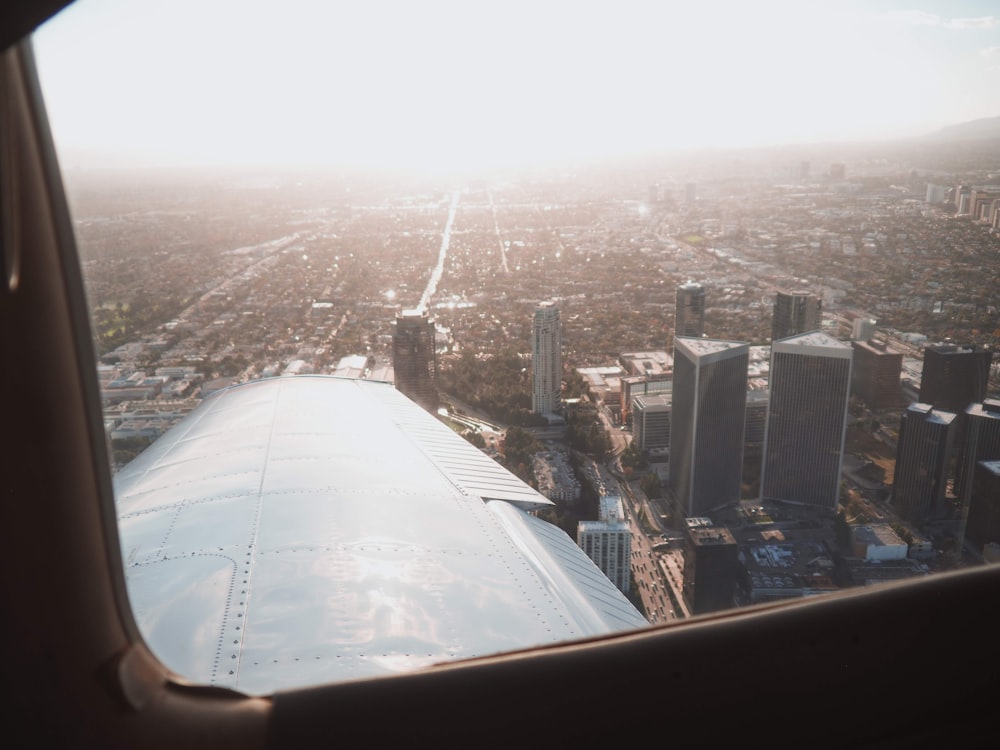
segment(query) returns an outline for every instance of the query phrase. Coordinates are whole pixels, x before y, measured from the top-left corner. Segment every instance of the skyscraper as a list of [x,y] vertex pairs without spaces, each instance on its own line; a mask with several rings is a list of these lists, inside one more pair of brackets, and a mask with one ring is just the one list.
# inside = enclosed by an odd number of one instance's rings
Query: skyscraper
[[693,613],[698,614],[726,609],[733,607],[740,565],[738,558],[739,548],[733,535],[727,527],[717,527],[704,522],[708,519],[689,519],[686,528],[686,549],[684,571],[684,595]]
[[630,544],[631,536],[626,520],[621,498],[617,496],[601,496],[599,503],[599,520],[581,521],[577,527],[577,543],[619,590],[627,594],[630,588],[631,569],[630,564]]
[[903,354],[890,349],[884,343],[872,340],[852,341],[854,353],[851,384],[851,391],[864,401],[870,408],[875,409],[898,407],[901,402],[900,382]]
[[986,544],[1000,541],[1000,460],[985,460],[975,463],[971,478],[971,498],[965,532],[965,536],[981,547]]
[[777,291],[773,310],[772,327],[772,341],[820,329],[821,323],[822,300],[806,291],[799,290],[790,292]]
[[430,412],[435,413],[438,407],[437,378],[437,365],[435,341],[435,326],[425,310],[404,310],[396,319],[393,326],[392,337],[394,380],[396,388]]
[[744,343],[682,337],[675,339],[674,373],[669,476],[669,485],[674,502],[687,517],[702,515],[714,507],[739,500],[742,469],[749,345]]
[[913,522],[920,523],[942,511],[954,435],[955,413],[936,410],[929,404],[915,403],[910,405],[904,413],[900,426],[891,500],[892,504],[902,516]]
[[963,412],[970,403],[982,402],[986,395],[993,351],[977,345],[963,345],[937,344],[925,348],[919,398],[920,402],[951,411]]
[[705,291],[703,286],[693,281],[688,281],[678,287],[676,295],[675,322],[675,337],[692,337],[699,338],[704,335],[705,303]]
[[956,494],[964,504],[969,502],[972,479],[976,464],[982,461],[1000,461],[1000,399],[984,399],[982,403],[971,403],[965,411],[965,432],[956,472]]
[[851,376],[852,350],[849,345],[818,331],[780,340],[772,344],[769,384],[770,391],[761,482],[761,498],[796,502],[835,509],[838,501]]
[[532,350],[533,384],[532,393],[532,411],[539,414],[555,414],[561,408],[561,386],[562,378],[560,310],[553,301],[541,302],[536,308],[533,317]]

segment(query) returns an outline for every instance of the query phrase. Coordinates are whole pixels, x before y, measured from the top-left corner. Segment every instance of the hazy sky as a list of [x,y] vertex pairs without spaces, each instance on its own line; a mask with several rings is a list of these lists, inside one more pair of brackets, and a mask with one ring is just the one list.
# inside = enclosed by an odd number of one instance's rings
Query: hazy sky
[[546,0],[460,1],[338,0],[79,0],[35,34],[35,49],[53,129],[64,166],[100,163],[178,165],[373,164],[447,169],[592,154],[863,139],[922,134],[942,126],[1000,114],[1000,3],[995,0],[717,0],[713,2]]

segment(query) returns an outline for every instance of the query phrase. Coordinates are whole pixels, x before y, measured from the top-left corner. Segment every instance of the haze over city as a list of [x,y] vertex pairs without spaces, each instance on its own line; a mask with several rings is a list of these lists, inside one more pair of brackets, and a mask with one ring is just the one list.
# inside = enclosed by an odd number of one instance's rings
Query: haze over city
[[[112,0],[81,0],[36,34],[36,54],[80,250],[114,472],[127,472],[131,461],[214,393],[252,381],[311,374],[388,382],[555,504],[541,515],[575,538],[609,498],[631,550],[615,582],[652,624],[706,611],[893,580],[984,562],[995,533],[981,515],[971,481],[943,457],[936,474],[948,477],[913,500],[904,483],[930,470],[897,465],[906,420],[960,421],[955,414],[977,401],[984,424],[1000,429],[997,368],[1000,204],[1000,20],[985,3],[724,3],[702,8],[673,3],[335,4],[182,3],[150,9]],[[688,449],[699,433],[683,411],[694,399],[674,370],[675,358],[714,358],[731,352],[729,431],[711,435],[719,466],[697,467]],[[961,397],[922,410],[924,353],[941,341],[972,346],[985,374]],[[695,537],[722,530],[749,563],[729,566],[724,587],[694,582]],[[796,356],[796,340],[840,364],[804,389],[782,397],[773,355]],[[769,420],[779,398],[802,400],[783,436]],[[967,454],[1000,459],[1000,438],[993,443]],[[723,489],[695,489],[717,476]]]
[[768,2],[422,2],[320,3],[204,2],[136,3],[121,0],[85,0],[74,4],[35,34],[35,45],[44,92],[64,167],[210,166],[389,167],[441,172],[552,161],[705,148],[869,140],[922,135],[948,125],[1000,115],[1000,15],[989,1]]

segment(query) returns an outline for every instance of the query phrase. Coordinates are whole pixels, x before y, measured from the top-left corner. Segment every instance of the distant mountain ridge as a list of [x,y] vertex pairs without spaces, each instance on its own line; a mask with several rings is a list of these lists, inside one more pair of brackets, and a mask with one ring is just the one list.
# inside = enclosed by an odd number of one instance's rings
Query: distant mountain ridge
[[924,136],[924,138],[939,140],[965,140],[1000,139],[1000,117],[993,117],[974,120],[945,127]]

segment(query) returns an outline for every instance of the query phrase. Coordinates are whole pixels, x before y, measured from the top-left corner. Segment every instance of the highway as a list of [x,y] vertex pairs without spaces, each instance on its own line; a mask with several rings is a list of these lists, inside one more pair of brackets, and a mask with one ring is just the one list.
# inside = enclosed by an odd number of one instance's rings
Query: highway
[[[662,528],[658,516],[652,509],[647,498],[638,488],[616,478],[615,481],[622,490],[623,505],[631,535],[631,566],[633,575],[647,618],[651,624],[661,624],[688,617],[689,612],[683,600],[683,564],[680,550],[666,549],[667,543],[661,536],[669,531]],[[647,534],[640,520],[641,514],[645,515],[654,531]]]
[[446,224],[443,232],[437,265],[433,270],[417,309],[426,310],[429,306],[432,298],[436,291],[438,283],[443,273],[450,241],[451,230],[453,225],[459,200],[459,192],[455,191],[452,195],[452,199]]

